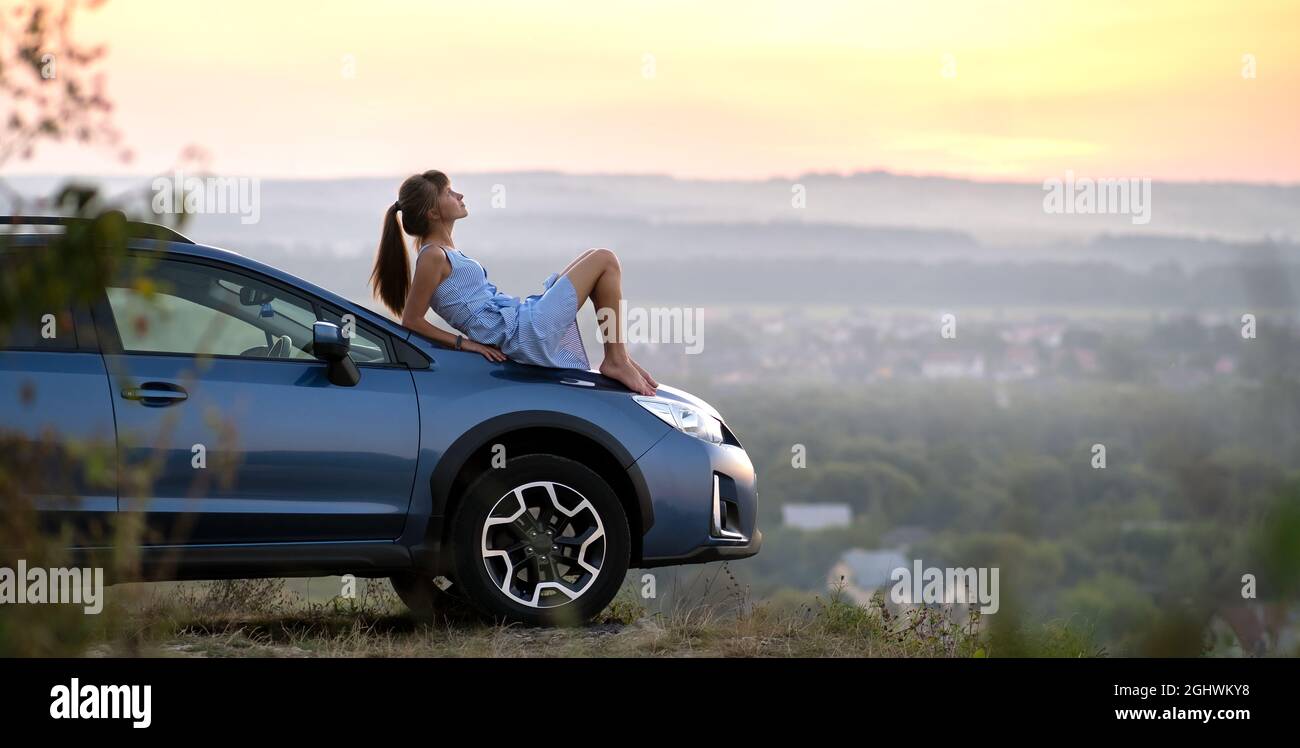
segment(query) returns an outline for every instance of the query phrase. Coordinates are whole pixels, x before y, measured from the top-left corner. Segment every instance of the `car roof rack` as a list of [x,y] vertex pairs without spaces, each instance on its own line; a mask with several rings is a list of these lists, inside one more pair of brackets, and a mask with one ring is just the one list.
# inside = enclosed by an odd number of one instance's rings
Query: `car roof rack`
[[[191,244],[195,242],[177,231],[168,227],[157,224],[135,221],[127,221],[127,228],[130,236]],[[0,225],[29,226],[64,226],[88,223],[90,219],[60,216],[0,216]]]

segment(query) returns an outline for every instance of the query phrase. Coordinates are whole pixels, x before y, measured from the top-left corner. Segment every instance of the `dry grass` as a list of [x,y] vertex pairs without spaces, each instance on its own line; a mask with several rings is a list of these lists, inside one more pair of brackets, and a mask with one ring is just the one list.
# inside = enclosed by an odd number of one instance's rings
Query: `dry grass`
[[861,607],[834,593],[792,605],[755,604],[737,595],[649,612],[629,587],[590,625],[568,628],[531,628],[515,625],[493,625],[456,615],[423,622],[408,614],[385,581],[363,584],[357,598],[314,602],[286,589],[284,580],[245,581],[175,585],[133,596],[130,633],[123,640],[95,645],[86,653],[92,656],[135,655],[173,657],[945,657],[983,656],[985,652],[976,620],[958,626],[938,611],[921,610],[893,616],[880,601]]

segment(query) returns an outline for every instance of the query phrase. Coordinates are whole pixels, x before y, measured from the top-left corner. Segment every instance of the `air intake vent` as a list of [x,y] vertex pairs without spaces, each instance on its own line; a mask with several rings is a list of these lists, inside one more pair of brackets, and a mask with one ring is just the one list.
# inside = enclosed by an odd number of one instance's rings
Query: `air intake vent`
[[737,499],[737,490],[734,480],[728,476],[716,472],[712,475],[714,480],[711,525],[711,534],[714,538],[733,540],[746,540],[745,536],[740,531],[739,505]]

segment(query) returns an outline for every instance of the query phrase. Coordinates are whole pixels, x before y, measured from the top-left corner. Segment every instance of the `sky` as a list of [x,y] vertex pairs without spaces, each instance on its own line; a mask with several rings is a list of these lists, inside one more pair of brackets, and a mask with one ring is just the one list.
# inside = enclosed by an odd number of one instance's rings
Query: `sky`
[[45,147],[29,161],[5,165],[9,173],[98,174],[166,172],[189,144],[203,147],[215,172],[240,176],[312,178],[403,174],[433,168],[456,172],[555,170],[574,173],[651,173],[702,179],[761,179],[876,170],[966,177],[987,181],[1038,181],[1065,173],[1195,181],[1300,182],[1300,44],[1300,0],[1082,2],[933,0],[929,2],[741,0],[631,2],[575,0],[376,0],[337,2],[111,0],[79,17],[76,38],[109,47],[102,68],[134,161],[126,166],[81,147]]

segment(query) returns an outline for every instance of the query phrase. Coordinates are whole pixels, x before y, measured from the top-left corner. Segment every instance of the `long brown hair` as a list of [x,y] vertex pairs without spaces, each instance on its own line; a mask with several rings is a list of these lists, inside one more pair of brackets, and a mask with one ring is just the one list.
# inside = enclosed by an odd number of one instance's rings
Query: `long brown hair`
[[[397,201],[388,207],[384,216],[381,236],[370,281],[374,293],[387,307],[401,317],[411,281],[411,268],[402,232],[417,238],[428,234],[430,229],[429,214],[442,190],[448,186],[450,180],[440,171],[430,170],[423,173],[410,176],[400,186]],[[397,214],[400,210],[402,215],[400,225]]]

